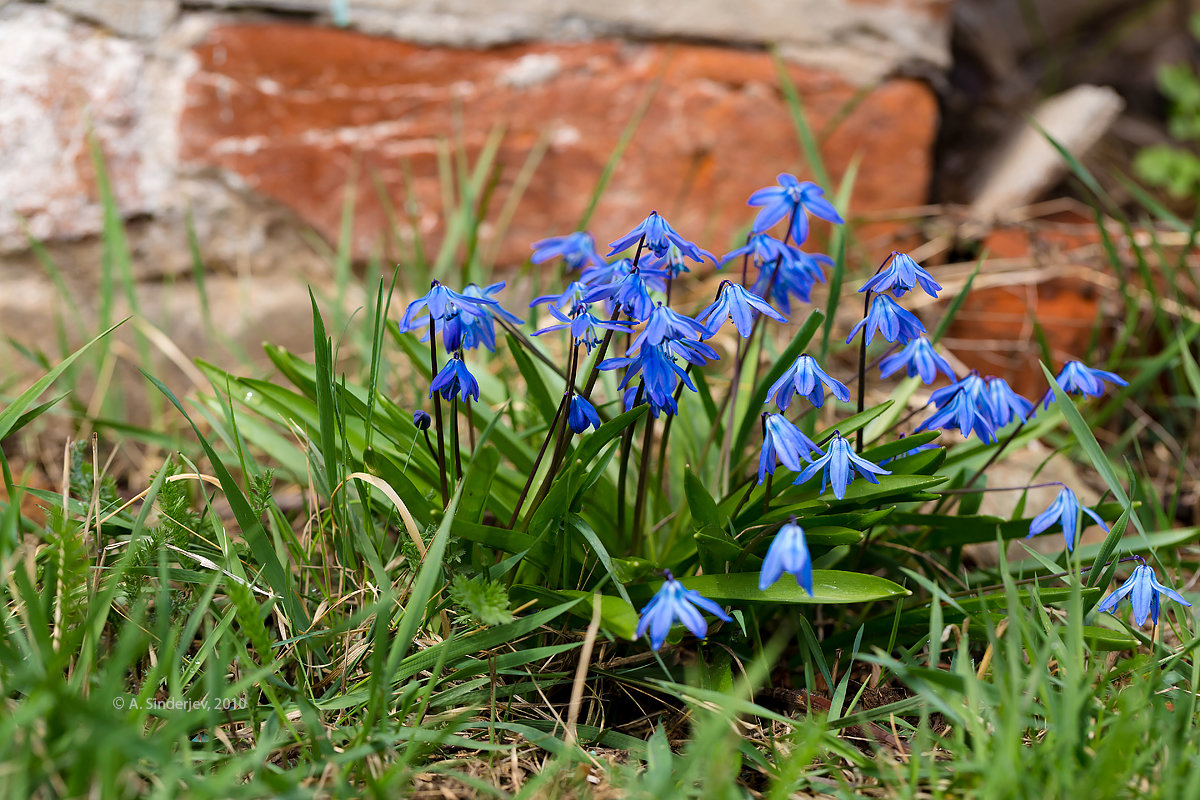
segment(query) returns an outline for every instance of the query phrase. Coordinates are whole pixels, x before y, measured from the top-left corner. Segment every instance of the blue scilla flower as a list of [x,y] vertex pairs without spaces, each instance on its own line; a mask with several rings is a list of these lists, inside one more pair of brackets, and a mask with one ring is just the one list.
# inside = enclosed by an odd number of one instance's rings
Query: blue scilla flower
[[811,461],[810,454],[822,454],[821,449],[807,437],[804,433],[781,414],[763,413],[764,436],[759,462],[758,483],[762,483],[767,473],[774,474],[778,462],[794,472],[799,472],[804,469],[805,463]]
[[449,400],[457,393],[464,402],[471,397],[478,401],[479,396],[479,385],[462,360],[456,356],[450,358],[431,383],[429,397],[433,397],[435,393],[440,393],[444,399]]
[[604,262],[596,251],[593,236],[587,232],[581,231],[576,233],[540,240],[532,245],[534,252],[530,259],[532,263],[539,264],[560,256],[568,268],[577,269]]
[[564,315],[554,306],[549,307],[551,314],[561,322],[558,324],[549,326],[534,332],[534,336],[569,328],[574,344],[583,344],[589,353],[602,341],[602,330],[626,333],[633,331],[628,323],[600,319],[591,314],[586,303],[579,303],[574,308],[570,317]]
[[927,293],[935,298],[942,287],[934,280],[932,276],[908,255],[894,251],[890,255],[886,268],[881,269],[860,288],[859,292],[869,292],[881,293],[889,291],[897,298],[919,285]]
[[[1064,485],[1055,499],[1048,508],[1032,519],[1027,537],[1031,539],[1034,535],[1044,532],[1056,523],[1061,524],[1067,550],[1073,550],[1077,526],[1081,520],[1081,513],[1088,515],[1107,532],[1108,528],[1103,521],[1093,510],[1081,505],[1075,493]],[[1086,521],[1079,530],[1086,526]]]
[[692,318],[678,313],[659,302],[645,319],[645,327],[632,342],[629,349],[632,354],[643,344],[659,344],[668,339],[685,338],[698,338],[705,334],[704,326]]
[[875,333],[879,332],[887,342],[906,342],[921,334],[926,333],[926,329],[918,318],[910,312],[900,306],[889,295],[875,295],[871,300],[870,307],[866,316],[855,325],[846,341],[849,343],[865,325],[866,343],[869,345]]
[[404,332],[428,326],[430,320],[444,321],[456,312],[467,317],[477,317],[485,314],[484,307],[498,305],[496,300],[485,297],[472,297],[452,290],[435,280],[431,282],[431,288],[427,293],[409,304],[399,324],[399,331]]
[[[456,327],[460,327],[460,342],[452,344],[449,340],[451,324],[444,326],[444,340],[447,350],[451,352],[458,349],[473,349],[482,343],[489,351],[495,352],[496,340],[494,322],[497,317],[513,325],[522,325],[523,320],[505,309],[497,301],[480,307],[483,312],[481,315],[466,315],[459,313],[456,317]],[[466,297],[487,301],[504,288],[506,282],[499,282],[483,288],[473,283],[465,286],[462,294]]]
[[824,494],[827,483],[832,483],[835,497],[840,500],[844,498],[847,486],[854,478],[854,472],[872,483],[878,483],[877,475],[891,474],[889,471],[861,457],[854,452],[850,442],[835,432],[824,453],[801,471],[794,483],[802,484],[820,473],[822,477],[820,494]]
[[658,650],[665,641],[671,627],[678,618],[697,638],[704,639],[707,632],[707,623],[698,609],[709,612],[726,623],[732,619],[718,604],[693,590],[689,590],[669,572],[665,571],[666,580],[651,600],[641,611],[636,636],[640,638],[649,632],[652,649]]
[[832,394],[843,402],[850,402],[850,392],[846,385],[828,375],[811,356],[804,354],[797,358],[768,390],[768,403],[772,397],[781,411],[786,411],[796,394],[806,397],[814,407],[822,407],[824,400],[824,387],[828,387]]
[[646,280],[651,277],[662,278],[661,273],[645,272],[636,268],[613,282],[593,287],[584,297],[584,302],[592,303],[601,300],[611,300],[618,304],[619,308],[630,317],[639,321],[647,318],[657,305],[651,295],[653,288]]
[[793,297],[805,303],[811,302],[811,294],[814,284],[825,280],[823,266],[832,266],[835,262],[828,256],[821,254],[810,254],[795,248],[791,248],[792,254],[790,258],[775,262],[770,262],[762,265],[757,278],[751,288],[753,292],[773,302],[784,314],[791,313],[791,301]]
[[683,238],[655,210],[628,233],[611,243],[610,257],[638,243],[641,238],[645,236],[645,247],[656,256],[661,257],[666,256],[672,246],[676,246],[682,255],[698,263],[702,263],[705,258],[715,263],[713,255]]
[[[1078,361],[1067,361],[1056,377],[1056,381],[1066,393],[1071,394],[1097,397],[1103,394],[1105,380],[1121,387],[1129,383],[1112,372],[1088,367]],[[1043,397],[1043,406],[1047,409],[1056,396],[1051,388]]]
[[764,559],[760,572],[759,589],[763,592],[772,585],[785,573],[791,574],[795,577],[797,584],[803,588],[810,597],[814,595],[813,570],[812,563],[803,530],[793,517],[790,522],[783,525],[772,542]]
[[744,256],[752,256],[755,264],[761,265],[792,258],[794,247],[766,233],[752,233],[748,238],[746,244],[733,250],[721,257],[717,267],[722,267],[726,264]]
[[678,337],[677,338],[665,339],[662,343],[669,353],[695,366],[703,366],[711,361],[719,360],[720,356],[712,347],[701,341],[688,338]]
[[949,362],[936,351],[927,337],[921,335],[912,339],[898,352],[884,358],[880,364],[881,377],[886,378],[904,368],[908,377],[919,375],[923,383],[928,384],[933,383],[939,371],[953,381],[956,377]]
[[642,346],[636,356],[607,359],[597,366],[601,370],[627,367],[619,388],[624,390],[632,378],[641,373],[643,377],[644,391],[643,396],[651,405],[652,409],[667,409],[673,415],[676,405],[672,395],[680,379],[691,391],[697,391],[690,378],[683,369],[678,366],[674,357],[663,344]]
[[644,257],[642,263],[646,268],[664,273],[672,279],[677,278],[681,273],[690,272],[684,255],[677,246],[671,245],[662,257],[651,253],[649,257]]
[[1148,617],[1157,625],[1160,611],[1160,594],[1186,607],[1193,605],[1176,591],[1158,582],[1153,569],[1143,562],[1136,567],[1128,579],[1118,588],[1097,605],[1096,610],[1100,612],[1109,612],[1115,615],[1118,604],[1127,597],[1130,599],[1136,624],[1140,626],[1144,625]]
[[569,403],[568,418],[568,423],[572,431],[578,434],[590,428],[599,428],[601,423],[599,416],[595,408],[587,399],[573,392]]
[[583,297],[593,288],[581,281],[571,281],[565,290],[558,294],[545,295],[534,298],[529,304],[531,308],[541,304],[546,303],[550,309],[556,309],[562,312],[567,312],[575,308],[583,301]]
[[413,422],[417,430],[426,431],[430,428],[432,420],[429,414],[423,410],[417,409],[413,414]]
[[939,429],[959,429],[963,436],[969,436],[973,430],[982,441],[989,443],[996,441],[994,420],[996,416],[988,394],[985,382],[973,371],[961,380],[931,393],[931,400],[938,410],[921,424],[915,432]]
[[807,238],[809,228],[807,213],[836,224],[842,224],[843,220],[835,209],[824,196],[824,192],[817,184],[807,181],[801,182],[794,175],[783,173],[777,176],[778,185],[757,190],[749,198],[748,205],[761,208],[752,226],[752,232],[759,233],[767,230],[791,214],[790,233],[795,243],[801,245]]
[[737,330],[743,338],[749,337],[752,329],[756,310],[773,319],[786,323],[787,319],[773,308],[764,300],[741,286],[730,281],[723,281],[716,300],[696,317],[705,327],[707,335],[712,337],[727,319],[732,319]]
[[1003,427],[1015,419],[1026,422],[1034,407],[1032,402],[1015,392],[1003,378],[991,377],[987,381],[987,392],[993,412],[993,422],[997,428]]

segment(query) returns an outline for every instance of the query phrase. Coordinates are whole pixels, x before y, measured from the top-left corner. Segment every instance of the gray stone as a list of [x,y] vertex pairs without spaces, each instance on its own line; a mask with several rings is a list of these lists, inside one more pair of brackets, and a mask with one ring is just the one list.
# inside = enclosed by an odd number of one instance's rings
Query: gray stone
[[99,24],[120,35],[136,38],[153,38],[164,33],[179,13],[177,0],[52,0],[52,5],[70,14]]
[[951,0],[838,0],[746,0],[737,4],[722,0],[653,3],[642,0],[612,0],[602,3],[580,0],[370,0],[342,5],[330,0],[196,0],[195,5],[219,8],[253,7],[326,14],[359,30],[430,45],[485,47],[535,40],[567,41],[611,36],[716,41],[755,45],[777,44],[790,60],[834,70],[856,84],[868,84],[917,62],[942,68],[949,64],[949,21]]

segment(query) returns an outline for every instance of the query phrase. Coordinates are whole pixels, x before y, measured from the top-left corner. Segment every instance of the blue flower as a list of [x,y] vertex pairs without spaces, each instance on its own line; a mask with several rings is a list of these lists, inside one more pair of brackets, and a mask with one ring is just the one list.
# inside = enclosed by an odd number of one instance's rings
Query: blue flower
[[581,281],[572,281],[562,293],[555,295],[545,295],[537,297],[529,304],[531,308],[543,303],[547,303],[549,308],[565,312],[576,307],[583,302],[583,297],[593,288]]
[[918,264],[908,255],[893,251],[889,257],[890,261],[885,268],[879,271],[860,288],[859,292],[871,291],[877,293],[891,291],[895,297],[900,298],[908,291],[913,289],[918,285],[935,299],[942,288],[925,269]]
[[676,619],[683,623],[697,638],[704,639],[707,632],[707,623],[697,608],[708,612],[726,622],[730,622],[731,618],[717,603],[700,595],[697,591],[687,589],[667,571],[665,581],[658,591],[640,613],[640,620],[635,635],[640,638],[649,632],[652,649],[657,650],[661,647]]
[[1157,626],[1159,616],[1160,604],[1159,594],[1164,595],[1187,608],[1193,605],[1172,588],[1159,583],[1153,570],[1149,565],[1143,563],[1136,567],[1124,584],[1097,605],[1096,611],[1115,613],[1117,605],[1126,597],[1130,598],[1135,620],[1138,626],[1144,625],[1148,616]]
[[674,311],[660,302],[645,319],[646,324],[644,330],[634,339],[629,348],[630,352],[635,352],[643,343],[654,345],[659,344],[666,340],[682,338],[698,338],[706,333],[704,326],[692,318]]
[[759,233],[767,230],[791,214],[790,233],[796,244],[802,244],[807,238],[809,227],[807,217],[808,212],[831,223],[842,224],[843,220],[835,209],[824,197],[824,191],[816,184],[808,181],[800,182],[794,175],[783,173],[777,176],[778,185],[757,190],[749,197],[748,206],[762,207],[752,226],[753,233]]
[[471,396],[477,401],[479,397],[479,385],[462,360],[457,357],[451,357],[431,383],[429,397],[433,397],[435,393],[440,393],[448,401],[457,393],[464,402]]
[[773,396],[779,409],[784,412],[789,406],[795,394],[803,395],[816,407],[822,407],[824,400],[824,384],[841,402],[850,402],[850,391],[844,384],[828,375],[811,356],[805,354],[798,357],[795,361],[768,390],[768,401]]
[[499,305],[494,299],[468,296],[454,291],[435,280],[431,282],[431,288],[426,294],[409,304],[398,326],[401,333],[428,326],[431,318],[436,321],[444,321],[456,313],[471,317],[478,317],[485,314],[485,307]]
[[636,244],[645,236],[645,247],[657,256],[662,257],[667,255],[672,245],[678,248],[681,254],[700,264],[705,258],[715,263],[715,258],[711,254],[679,235],[655,210],[651,214],[628,233],[611,243],[611,251],[606,255],[611,256]]
[[789,246],[791,253],[790,257],[783,259],[778,262],[769,262],[762,265],[758,276],[750,290],[766,299],[773,300],[780,310],[786,314],[791,312],[791,298],[794,297],[806,303],[811,301],[811,291],[816,282],[824,282],[823,266],[833,266],[835,262],[832,258],[822,254],[810,254]]
[[1017,419],[1024,423],[1028,418],[1034,407],[1033,403],[1013,391],[1006,381],[1001,378],[992,377],[987,380],[987,392],[993,412],[993,422],[998,429]]
[[482,288],[472,283],[463,288],[463,296],[491,303],[480,306],[483,314],[473,316],[458,314],[455,320],[459,329],[459,342],[451,343],[450,338],[454,335],[449,322],[444,328],[444,341],[447,351],[452,352],[460,348],[472,349],[481,344],[494,353],[496,343],[494,318],[498,317],[514,325],[522,324],[523,320],[500,306],[498,301],[492,301],[490,297],[505,288],[505,282],[499,282]]
[[674,414],[677,407],[672,395],[680,379],[693,391],[697,390],[684,370],[678,366],[673,355],[669,352],[664,344],[643,346],[635,357],[629,357],[606,359],[597,366],[601,370],[628,367],[618,388],[625,389],[630,380],[640,372],[643,376],[644,389],[643,398],[651,404],[652,410],[665,409]]
[[857,335],[859,330],[866,326],[866,343],[869,345],[875,333],[879,331],[888,342],[902,341],[906,342],[927,331],[919,319],[910,312],[900,306],[889,295],[874,295],[867,315],[855,325],[846,341],[848,343]]
[[671,278],[677,278],[681,273],[690,272],[683,254],[677,246],[672,245],[664,255],[659,256],[652,253],[648,258],[644,258],[644,264],[646,268],[665,273]]
[[795,248],[774,237],[764,233],[753,233],[748,238],[746,244],[733,250],[721,257],[718,266],[722,267],[726,264],[740,257],[752,255],[755,264],[762,265],[792,258]]
[[429,429],[431,424],[431,418],[429,414],[423,410],[417,409],[413,415],[413,422],[418,430],[425,431]]
[[590,233],[581,231],[572,234],[540,240],[532,245],[534,252],[530,259],[532,263],[539,264],[556,257],[562,257],[568,268],[582,268],[590,265],[604,263],[595,249],[594,239]]
[[763,413],[764,434],[759,463],[758,483],[762,483],[767,473],[774,474],[777,462],[795,472],[800,472],[804,467],[803,462],[810,462],[809,454],[822,454],[822,450],[801,431],[781,414]]
[[660,273],[644,272],[639,269],[633,269],[623,277],[610,283],[594,287],[582,299],[589,303],[612,298],[627,315],[636,320],[645,320],[657,305],[650,294],[652,287],[646,282],[648,277],[661,277]]
[[927,338],[922,335],[910,340],[902,350],[883,359],[880,364],[881,377],[886,378],[904,367],[908,377],[919,375],[923,383],[928,384],[933,382],[940,371],[953,381],[956,377],[949,362],[937,352]]
[[[1056,377],[1056,381],[1067,394],[1083,395],[1097,397],[1104,393],[1104,380],[1120,386],[1127,386],[1128,382],[1111,372],[1088,367],[1078,361],[1067,361]],[[1044,408],[1048,408],[1055,396],[1052,388],[1043,397]]]
[[840,500],[844,498],[847,486],[853,479],[853,473],[856,472],[871,483],[878,483],[877,475],[891,474],[889,470],[884,469],[856,454],[848,441],[836,431],[823,456],[815,460],[802,471],[794,482],[796,484],[804,483],[820,472],[822,477],[820,494],[824,493],[828,482],[832,483],[835,497]]
[[723,281],[719,290],[717,300],[705,309],[697,316],[697,320],[704,324],[708,336],[714,335],[726,319],[732,319],[740,335],[744,338],[749,337],[752,329],[756,310],[773,319],[786,323],[787,319],[760,297],[750,292],[740,285],[727,281]]
[[572,431],[578,434],[586,430],[590,427],[599,428],[601,421],[595,408],[587,399],[578,394],[572,393],[569,405],[568,422]]
[[769,548],[760,571],[759,590],[764,591],[776,582],[785,572],[793,575],[798,585],[805,589],[810,598],[814,593],[812,563],[803,530],[792,517],[791,521],[782,526]]
[[1036,516],[1031,522],[1027,539],[1043,532],[1056,523],[1060,523],[1068,552],[1073,550],[1077,525],[1081,518],[1081,512],[1089,516],[1107,532],[1108,528],[1100,517],[1092,510],[1080,504],[1076,495],[1064,485],[1055,499],[1048,508]]
[[563,324],[552,325],[534,332],[533,336],[569,328],[575,344],[584,344],[589,353],[602,342],[601,329],[627,333],[633,330],[628,323],[600,319],[591,314],[586,303],[578,303],[571,317],[565,316],[556,307],[550,306],[550,312]]
[[690,364],[697,366],[703,366],[710,361],[719,360],[719,354],[710,346],[701,341],[679,337],[677,338],[665,339],[662,343],[671,354],[686,361]]
[[996,441],[994,421],[996,414],[990,402],[985,382],[973,372],[961,380],[932,393],[931,400],[938,410],[918,427],[915,432],[937,429],[959,429],[964,437],[974,431],[981,440],[990,443]]

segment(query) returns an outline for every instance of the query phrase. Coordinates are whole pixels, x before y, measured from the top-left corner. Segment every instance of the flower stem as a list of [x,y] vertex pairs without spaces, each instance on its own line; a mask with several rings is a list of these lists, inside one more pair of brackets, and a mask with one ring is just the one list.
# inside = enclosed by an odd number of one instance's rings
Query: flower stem
[[[866,330],[861,331],[857,377],[858,381],[857,390],[857,413],[861,414],[865,407],[866,364],[867,342]],[[857,451],[861,453],[864,447],[865,425],[856,432]],[[869,291],[865,293],[863,318],[865,319],[869,313],[871,296],[874,292]]]
[[558,425],[556,446],[550,464],[542,485],[531,504],[529,514],[532,515],[548,495],[554,478],[557,474],[560,467],[567,448],[569,421],[569,409],[570,401],[574,393],[574,384],[579,361],[579,349],[577,343],[572,349],[569,361],[567,389],[564,393],[557,419]]
[[655,421],[654,416],[648,416],[645,423],[635,503],[635,508],[633,524],[633,536],[639,545],[644,538],[642,532],[647,500],[647,485],[649,474],[650,455],[652,450],[653,432]]
[[[625,539],[625,523],[626,489],[628,466],[631,453],[633,433],[633,425],[623,431],[621,447],[621,457],[619,468],[617,487],[618,491],[617,504],[617,528],[621,537]],[[642,401],[645,385],[643,380],[639,385],[632,407],[636,408]],[[632,541],[631,538],[625,541]]]
[[[449,493],[446,472],[446,463],[443,418],[439,393],[435,391],[433,395],[435,414],[435,421],[438,443],[438,458],[440,489],[444,506],[449,504]],[[433,377],[437,376],[438,370],[436,350],[437,342],[436,320],[430,314],[430,332],[429,336],[431,372]]]
[[534,480],[541,462],[555,433],[559,419],[563,416],[567,400],[565,394],[554,416],[551,421],[546,435],[539,450],[526,481],[515,505],[508,526],[510,530],[514,528],[522,506],[526,498]]

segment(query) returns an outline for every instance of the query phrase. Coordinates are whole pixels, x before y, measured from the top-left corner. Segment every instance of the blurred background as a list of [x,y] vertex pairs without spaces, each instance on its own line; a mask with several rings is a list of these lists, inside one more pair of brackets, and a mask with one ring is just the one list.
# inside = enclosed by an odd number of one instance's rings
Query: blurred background
[[[441,269],[465,259],[481,277],[496,269],[528,294],[530,242],[586,224],[606,243],[654,208],[715,253],[734,247],[750,219],[744,198],[785,170],[843,192],[853,229],[847,263],[866,271],[894,249],[910,251],[950,287],[961,287],[982,253],[988,257],[945,343],[961,365],[1008,377],[1026,393],[1040,385],[1037,357],[1082,358],[1128,313],[1116,262],[1135,265],[1138,225],[1150,226],[1158,249],[1188,247],[1200,169],[1200,85],[1195,71],[1200,53],[1190,0],[709,0],[684,3],[450,0],[55,0],[5,3],[0,13],[0,324],[16,374],[133,311],[147,352],[187,382],[190,357],[256,359],[263,339],[300,349],[311,347],[306,285],[353,309],[365,279],[418,260]],[[117,380],[138,360],[132,338],[112,367]],[[806,157],[802,113],[819,159]],[[1139,280],[1170,281],[1142,270]],[[1048,131],[1067,156],[1045,143]]]

